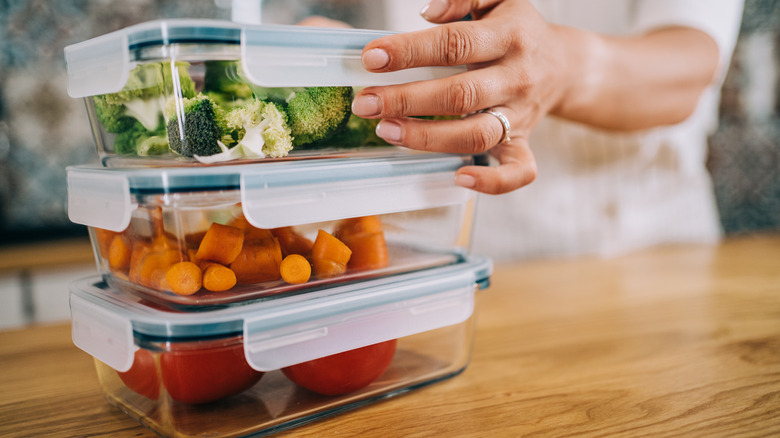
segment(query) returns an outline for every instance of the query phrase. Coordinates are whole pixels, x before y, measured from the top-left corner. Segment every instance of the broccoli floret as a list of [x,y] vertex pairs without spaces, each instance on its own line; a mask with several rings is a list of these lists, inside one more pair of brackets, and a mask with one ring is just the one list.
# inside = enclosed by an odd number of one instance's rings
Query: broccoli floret
[[[170,149],[180,155],[187,157],[212,155],[221,152],[222,148],[216,143],[222,138],[223,124],[218,118],[218,109],[204,94],[199,94],[193,98],[170,99],[166,107],[165,115],[168,121],[167,130]],[[184,115],[180,120],[178,113]],[[176,107],[180,102],[180,108]]]
[[298,93],[302,93],[306,91],[306,87],[280,87],[268,88],[255,85],[250,83],[249,85],[255,98],[261,100],[270,101],[281,105],[286,106],[291,99]]
[[119,133],[132,127],[134,119],[140,122],[147,130],[152,131],[158,128],[162,122],[163,109],[168,95],[175,94],[173,76],[177,76],[182,96],[192,98],[195,94],[195,84],[187,72],[188,63],[176,63],[176,71],[172,70],[169,64],[159,63],[141,64],[131,71],[123,90],[118,92],[96,96],[93,99],[98,120],[108,132]]
[[311,87],[302,92],[297,92],[287,102],[286,110],[294,146],[303,145],[326,140],[334,135],[345,126],[351,114],[351,104],[354,93],[352,87]]
[[137,155],[141,156],[162,155],[170,151],[169,143],[167,135],[164,132],[158,135],[153,135],[146,138],[137,145],[136,149]]
[[110,104],[106,102],[106,94],[93,97],[95,113],[98,120],[107,132],[112,133],[120,133],[133,127],[137,120],[127,115],[124,105],[120,105]]
[[374,146],[386,146],[390,144],[376,134],[376,127],[379,123],[379,119],[366,119],[351,115],[346,125],[343,129],[327,140],[316,143],[314,146],[319,147],[351,147]]
[[154,131],[148,131],[139,121],[133,121],[132,125],[117,135],[114,141],[114,153],[121,155],[137,155],[142,156],[163,154],[169,152],[168,141],[164,128],[161,127]]
[[246,103],[248,99],[252,99],[252,91],[241,73],[240,61],[209,61],[205,62],[204,93],[214,102],[223,107],[228,108]]
[[230,149],[222,142],[217,142],[222,149],[221,153],[205,157],[196,157],[200,162],[211,163],[246,158],[282,157],[287,155],[292,148],[292,138],[286,122],[286,115],[279,105],[274,103],[255,100],[250,103],[233,109],[225,114],[224,122],[227,127],[238,140],[237,144]]

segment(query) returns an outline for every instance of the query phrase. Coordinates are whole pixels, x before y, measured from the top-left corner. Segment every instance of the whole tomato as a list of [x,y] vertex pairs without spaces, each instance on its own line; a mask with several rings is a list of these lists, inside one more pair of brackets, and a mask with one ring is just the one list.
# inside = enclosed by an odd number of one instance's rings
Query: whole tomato
[[389,366],[395,353],[397,341],[395,339],[328,356],[290,366],[282,369],[283,373],[297,385],[323,395],[341,395],[360,389],[367,386],[383,374]]
[[129,370],[125,372],[117,372],[118,376],[128,388],[141,395],[153,400],[157,400],[159,393],[159,384],[160,384],[154,357],[150,351],[144,349],[140,349],[135,352],[133,364]]
[[245,358],[242,343],[233,341],[220,345],[214,345],[197,343],[193,345],[179,344],[177,348],[163,353],[160,360],[162,381],[172,399],[184,403],[197,404],[209,402],[240,393],[256,384],[264,374],[251,368]]

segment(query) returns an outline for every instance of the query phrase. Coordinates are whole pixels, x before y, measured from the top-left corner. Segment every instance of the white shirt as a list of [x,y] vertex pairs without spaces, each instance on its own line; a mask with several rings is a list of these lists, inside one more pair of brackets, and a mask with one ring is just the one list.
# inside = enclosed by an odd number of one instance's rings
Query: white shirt
[[[614,255],[656,244],[679,242],[716,242],[722,234],[710,178],[706,167],[707,137],[716,126],[720,86],[735,44],[741,18],[742,0],[531,0],[547,21],[613,35],[639,34],[655,28],[678,25],[700,29],[710,35],[719,47],[721,73],[701,98],[695,113],[681,124],[634,133],[613,133],[550,117],[545,118],[532,132],[530,143],[538,163],[538,177],[532,184],[508,194],[497,196],[482,195],[479,200],[473,239],[473,251],[499,260],[535,257],[566,256],[587,254]],[[388,16],[398,22],[397,30],[409,30],[424,23],[420,18],[400,18],[401,10],[418,12],[425,0],[387,1]]]

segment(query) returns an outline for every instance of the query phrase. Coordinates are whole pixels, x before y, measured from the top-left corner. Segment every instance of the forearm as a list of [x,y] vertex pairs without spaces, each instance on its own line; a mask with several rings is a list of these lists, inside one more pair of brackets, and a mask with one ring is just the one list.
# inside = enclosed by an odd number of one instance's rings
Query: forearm
[[694,111],[702,91],[711,83],[717,69],[718,51],[716,44],[707,34],[694,29],[677,27],[661,29],[641,36],[624,38],[605,36],[566,27],[556,27],[555,31],[566,48],[567,75],[566,86],[558,105],[551,110],[552,115],[606,129],[627,131],[644,129],[677,123],[684,120]]

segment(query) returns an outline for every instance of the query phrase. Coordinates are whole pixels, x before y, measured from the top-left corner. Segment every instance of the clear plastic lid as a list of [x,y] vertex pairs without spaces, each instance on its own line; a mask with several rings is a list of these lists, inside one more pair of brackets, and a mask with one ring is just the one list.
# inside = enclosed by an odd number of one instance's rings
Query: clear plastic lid
[[424,67],[384,73],[369,73],[362,66],[360,58],[363,47],[374,39],[391,34],[393,32],[359,29],[324,28],[284,25],[252,25],[216,20],[170,19],[142,23],[66,47],[65,52],[68,76],[68,92],[71,97],[83,97],[118,92],[126,84],[130,70],[139,62],[167,60],[187,61],[203,60],[241,59],[243,71],[251,82],[264,87],[367,86],[401,83],[445,77],[466,70],[463,66],[447,67]]
[[474,192],[454,184],[454,172],[462,166],[483,163],[479,156],[439,154],[400,153],[396,155],[371,158],[353,158],[291,162],[260,163],[235,166],[218,166],[206,168],[108,168],[93,166],[74,166],[67,169],[69,219],[75,223],[121,232],[128,226],[139,199],[148,194],[237,189],[241,191],[242,209],[247,220],[257,228],[273,228],[363,216],[416,210],[464,203],[475,197]]
[[471,257],[455,265],[374,280],[368,283],[350,284],[275,300],[250,303],[240,306],[195,312],[183,312],[149,306],[135,297],[113,291],[100,279],[88,279],[72,284],[70,299],[73,339],[77,346],[118,371],[129,370],[138,343],[146,339],[158,342],[182,342],[243,335],[245,354],[250,365],[260,371],[268,371],[329,355],[462,322],[470,317],[474,308],[474,295],[477,288],[487,286],[492,270],[490,259]]

